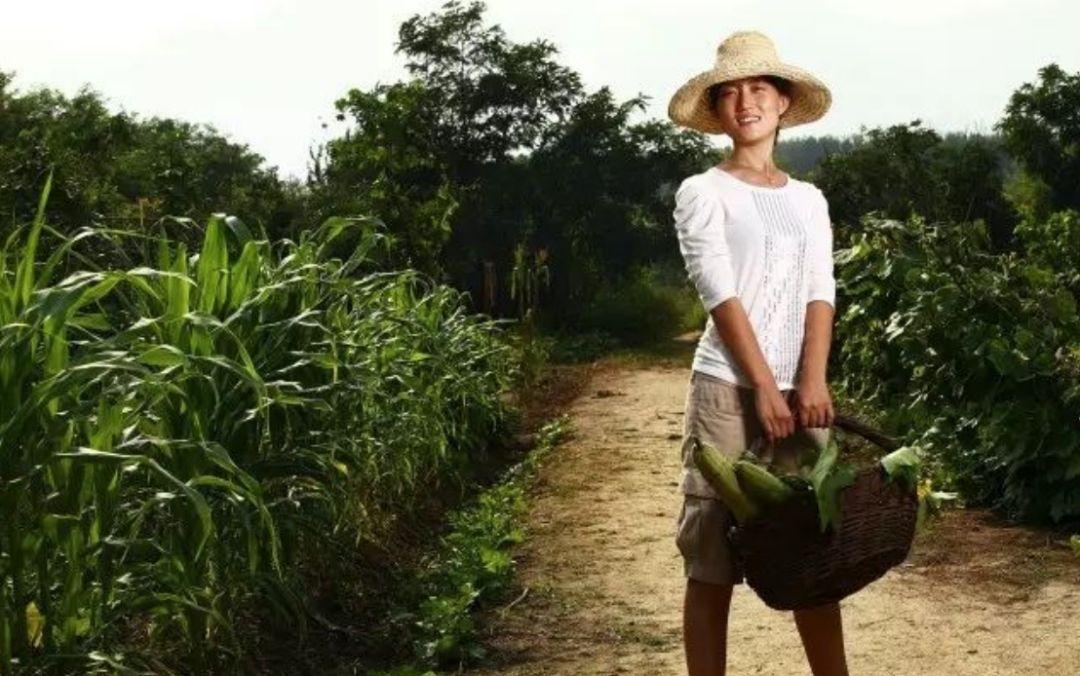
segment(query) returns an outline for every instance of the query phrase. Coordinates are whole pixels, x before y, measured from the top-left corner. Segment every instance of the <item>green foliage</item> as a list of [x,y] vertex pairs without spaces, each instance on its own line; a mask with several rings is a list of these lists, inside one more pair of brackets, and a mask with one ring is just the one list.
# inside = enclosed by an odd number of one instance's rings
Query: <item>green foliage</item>
[[856,147],[856,138],[848,137],[837,137],[832,135],[814,136],[805,136],[793,139],[787,139],[781,133],[774,155],[779,166],[786,171],[799,175],[805,175],[810,173],[826,158],[833,155],[848,153]]
[[1018,229],[1023,247],[1032,253],[992,253],[983,224],[929,225],[916,216],[904,223],[871,217],[862,218],[862,231],[837,257],[838,286],[841,296],[837,332],[842,344],[834,354],[836,383],[845,396],[891,413],[886,425],[898,431],[907,444],[926,448],[931,473],[940,485],[955,485],[969,501],[996,506],[1012,515],[1035,520],[1063,520],[1080,516],[1080,435],[1074,410],[1080,402],[1080,322],[1076,302],[1077,238],[1072,235],[1077,215],[1063,212],[1047,223],[1028,223]]
[[512,151],[535,147],[553,117],[564,117],[581,88],[579,75],[552,60],[556,48],[542,40],[520,45],[507,40],[500,26],[483,26],[483,2],[462,3],[455,0],[444,4],[439,12],[413,16],[400,26],[397,50],[407,56],[406,68],[413,77],[405,82],[377,85],[369,91],[353,89],[335,103],[339,118],[355,123],[345,136],[328,142],[317,156],[311,182],[314,206],[321,213],[381,213],[392,233],[405,241],[413,266],[435,275],[448,268],[461,289],[481,259],[508,261],[518,233],[503,230],[491,217],[490,197],[498,195],[488,177],[510,164]]
[[[427,489],[465,480],[470,460],[503,425],[507,411],[500,395],[515,376],[510,349],[494,324],[464,313],[462,295],[411,271],[388,273],[369,270],[388,240],[374,219],[330,219],[295,242],[257,240],[239,220],[216,214],[209,219],[198,255],[162,235],[152,241],[157,250],[137,267],[59,273],[84,240],[111,236],[106,231],[84,231],[76,239],[54,236],[43,218],[52,183],[47,181],[32,224],[16,231],[0,251],[0,671],[28,661],[67,672],[108,669],[118,650],[152,671],[214,672],[244,659],[245,645],[238,617],[254,615],[290,626],[298,642],[304,639],[306,591],[295,564],[309,547],[378,539],[387,514],[410,508]],[[347,257],[332,256],[347,241]]]
[[1071,297],[1063,291],[1054,293],[1052,302],[1056,313],[1065,317],[1075,313],[1075,299],[1080,296],[1080,210],[1071,209],[1051,214],[1043,219],[1028,218],[1021,221],[1016,228],[1024,253],[1024,260],[1028,265],[1024,272],[1037,282],[1052,285],[1058,281],[1071,293]]
[[995,126],[1001,131],[1007,149],[1026,171],[1046,186],[1049,211],[1080,208],[1080,102],[1080,73],[1069,74],[1052,62],[1038,70],[1039,81],[1035,83],[1024,83],[1011,96],[1004,115]]
[[1011,203],[1022,219],[1031,222],[1044,222],[1051,216],[1050,195],[1050,189],[1043,180],[1024,169],[1020,169],[1008,180],[1003,187],[1005,197]]
[[563,333],[554,335],[550,351],[550,359],[556,363],[578,363],[591,361],[611,352],[619,346],[619,341],[608,333],[601,331],[592,331],[579,333]]
[[546,265],[547,253],[546,249],[535,252],[531,258],[527,256],[523,245],[519,245],[514,252],[514,265],[511,272],[511,282],[510,297],[518,301],[518,318],[524,318],[527,312],[533,312],[540,306],[540,290],[550,285],[550,268]]
[[704,320],[704,312],[697,297],[682,279],[674,279],[672,274],[656,266],[639,268],[627,274],[624,279],[606,284],[597,292],[594,298],[571,315],[573,324],[585,331],[604,331],[628,345],[652,344],[699,327]]
[[828,442],[819,454],[807,478],[813,489],[818,508],[819,523],[822,533],[830,527],[837,525],[841,519],[839,494],[841,489],[852,484],[856,477],[857,469],[849,462],[838,462],[839,447],[834,439],[830,438]]
[[827,156],[813,171],[814,181],[828,196],[832,221],[844,225],[841,231],[855,229],[860,217],[871,212],[883,217],[902,220],[917,214],[929,222],[960,223],[982,219],[996,248],[1005,250],[1012,242],[1011,230],[1017,216],[1003,195],[1004,170],[1008,160],[1002,149],[1000,139],[975,135],[951,135],[943,138],[934,130],[923,128],[920,119],[907,124],[869,130],[855,136],[851,150]]
[[578,74],[557,62],[555,47],[542,39],[521,45],[508,40],[499,25],[484,25],[484,3],[451,1],[433,13],[413,16],[400,27],[397,51],[405,57],[409,80],[349,92],[336,103],[339,119],[351,122],[345,135],[327,143],[317,156],[309,186],[316,213],[379,213],[408,256],[408,264],[437,276],[442,275],[477,301],[484,297],[484,264],[493,265],[499,288],[492,314],[508,316],[519,310],[514,287],[515,247],[549,251],[551,287],[537,313],[550,315],[557,325],[569,326],[568,313],[607,284],[616,284],[628,268],[677,255],[670,223],[672,192],[683,175],[702,169],[714,151],[704,135],[676,130],[668,121],[634,123],[630,117],[645,110],[645,96],[618,102],[608,87],[585,93]]
[[900,481],[909,489],[916,490],[919,483],[919,471],[921,463],[917,447],[911,446],[903,446],[885,455],[880,461],[890,481]]
[[671,222],[674,191],[682,177],[705,169],[718,155],[702,133],[675,130],[669,123],[630,121],[634,113],[644,109],[643,98],[619,103],[605,87],[581,100],[566,118],[555,123],[545,141],[530,157],[526,170],[527,192],[509,185],[503,189],[505,203],[523,205],[536,239],[550,248],[552,261],[552,286],[547,309],[560,325],[582,329],[580,305],[599,301],[598,296],[625,284],[641,268],[681,263]]
[[430,133],[442,137],[444,150],[458,149],[466,152],[449,155],[451,171],[457,182],[468,184],[469,175],[480,163],[501,160],[516,149],[533,146],[549,124],[551,117],[565,114],[574,95],[580,91],[580,77],[571,70],[554,62],[555,47],[542,39],[526,44],[516,44],[507,40],[501,26],[482,26],[484,2],[451,0],[442,5],[439,12],[411,17],[400,26],[397,51],[409,56],[406,70],[440,95],[439,102],[442,115],[434,121],[437,126]]
[[541,334],[537,327],[536,315],[530,309],[519,324],[517,332],[511,335],[510,339],[513,343],[516,350],[516,361],[520,367],[518,372],[520,377],[516,385],[518,390],[525,397],[531,396],[533,386],[542,378],[544,369],[550,362],[555,339],[549,336]]
[[418,82],[378,85],[372,92],[354,90],[336,103],[339,120],[349,116],[357,125],[344,138],[334,139],[321,148],[315,157],[308,180],[311,208],[316,215],[378,213],[387,224],[390,233],[399,243],[404,265],[432,274],[438,273],[438,256],[450,236],[453,219],[460,206],[460,189],[446,174],[446,168],[430,126],[436,118],[438,105],[431,91]]
[[[273,168],[263,167],[263,159],[245,146],[231,142],[210,127],[161,118],[140,119],[131,114],[109,112],[99,94],[85,87],[71,99],[46,88],[23,93],[12,89],[13,77],[0,71],[0,238],[8,236],[15,225],[31,219],[44,177],[53,168],[54,191],[50,200],[50,224],[68,234],[91,223],[135,230],[167,214],[203,220],[219,209],[243,214],[250,223],[258,223],[274,236],[284,235],[300,210],[300,200],[277,178]],[[104,257],[111,252],[104,248],[98,253]]]
[[[422,600],[417,608],[400,612],[397,619],[404,623],[403,630],[413,637],[414,652],[419,669],[411,664],[404,673],[413,673],[425,669],[449,667],[458,670],[483,657],[484,651],[477,640],[471,613],[476,609],[503,600],[513,578],[515,564],[509,549],[526,537],[520,523],[526,508],[525,493],[544,457],[570,433],[569,420],[565,416],[548,422],[539,432],[537,445],[522,461],[510,468],[500,482],[482,492],[472,504],[453,513],[449,518],[450,530],[441,540],[439,547],[415,583],[418,597]],[[401,674],[400,669],[379,674]]]

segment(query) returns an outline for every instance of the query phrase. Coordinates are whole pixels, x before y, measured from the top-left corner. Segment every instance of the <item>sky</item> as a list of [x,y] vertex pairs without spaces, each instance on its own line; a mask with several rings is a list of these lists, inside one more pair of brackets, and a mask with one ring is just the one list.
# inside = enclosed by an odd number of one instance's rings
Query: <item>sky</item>
[[[558,62],[578,72],[588,91],[607,85],[621,101],[643,93],[650,105],[636,120],[666,118],[667,101],[682,82],[712,66],[717,45],[735,30],[760,30],[773,40],[781,60],[809,71],[830,86],[834,104],[822,119],[787,131],[781,140],[810,135],[843,135],[918,119],[937,131],[991,132],[1016,87],[1037,80],[1039,68],[1053,61],[1068,72],[1080,72],[1080,42],[1074,35],[1080,20],[1080,3],[1070,0],[910,0],[898,4],[860,0],[785,0],[728,2],[691,0],[487,0],[484,22],[501,26],[509,40],[523,44],[542,37],[556,46]],[[15,72],[14,87],[22,92],[45,86],[72,96],[85,84],[102,95],[112,110],[205,123],[263,156],[282,176],[305,177],[311,147],[344,131],[334,119],[333,102],[352,88],[366,89],[406,78],[403,56],[394,53],[399,25],[412,15],[438,11],[443,0],[186,0],[181,3],[156,0],[53,0],[47,3],[3,0],[0,27],[0,71]],[[716,145],[725,146],[726,136],[713,136]]]

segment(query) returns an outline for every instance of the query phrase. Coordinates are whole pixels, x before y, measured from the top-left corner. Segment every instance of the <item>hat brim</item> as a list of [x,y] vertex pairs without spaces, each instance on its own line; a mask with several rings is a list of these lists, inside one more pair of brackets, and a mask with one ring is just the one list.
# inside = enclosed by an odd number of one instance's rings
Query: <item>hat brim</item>
[[710,103],[705,95],[708,87],[721,82],[755,76],[772,75],[788,79],[792,84],[792,102],[779,121],[779,128],[788,128],[817,120],[825,114],[831,105],[831,94],[827,86],[809,72],[790,64],[774,63],[749,63],[732,66],[719,66],[700,73],[683,84],[671,98],[668,108],[669,118],[676,124],[708,133],[725,133],[718,117],[710,107]]

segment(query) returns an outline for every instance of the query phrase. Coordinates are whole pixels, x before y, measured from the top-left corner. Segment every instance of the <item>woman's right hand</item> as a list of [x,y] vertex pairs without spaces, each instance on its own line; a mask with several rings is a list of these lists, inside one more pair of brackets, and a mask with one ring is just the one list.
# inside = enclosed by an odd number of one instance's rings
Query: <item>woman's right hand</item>
[[795,418],[791,411],[787,401],[775,383],[771,385],[755,389],[755,405],[758,418],[761,423],[766,443],[772,445],[793,433],[795,429]]

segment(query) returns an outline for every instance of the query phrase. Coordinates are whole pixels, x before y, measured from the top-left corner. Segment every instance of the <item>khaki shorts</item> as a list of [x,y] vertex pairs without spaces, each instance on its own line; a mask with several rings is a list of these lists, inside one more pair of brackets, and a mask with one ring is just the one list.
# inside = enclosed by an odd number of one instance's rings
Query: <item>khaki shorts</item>
[[[797,427],[795,432],[779,442],[771,449],[758,450],[755,445],[764,441],[764,431],[756,414],[753,390],[695,370],[691,374],[687,390],[682,449],[683,473],[680,490],[684,493],[684,501],[677,520],[676,544],[684,560],[684,576],[715,584],[738,584],[744,582],[744,576],[727,536],[734,521],[732,513],[719,499],[694,464],[689,442],[692,434],[736,460],[745,449],[753,447],[764,460],[772,460],[783,466],[792,466],[798,453],[809,444],[824,446],[830,437],[830,429]],[[794,391],[789,389],[781,392],[788,398]]]

